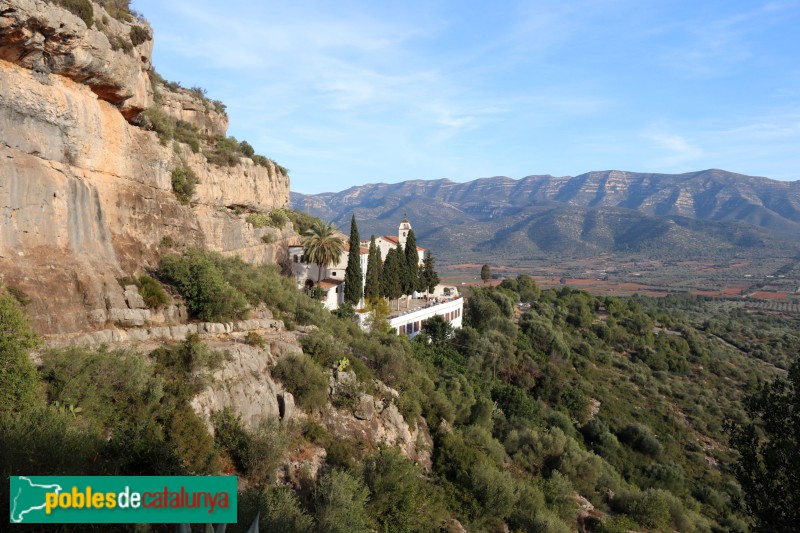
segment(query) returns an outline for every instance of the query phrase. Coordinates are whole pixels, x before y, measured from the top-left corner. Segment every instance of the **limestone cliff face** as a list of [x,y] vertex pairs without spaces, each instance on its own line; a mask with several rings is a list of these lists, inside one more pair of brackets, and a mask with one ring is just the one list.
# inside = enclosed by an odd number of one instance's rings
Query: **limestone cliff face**
[[191,91],[184,89],[173,91],[161,88],[161,106],[166,113],[177,120],[182,120],[196,125],[202,134],[210,136],[225,136],[228,126],[228,118],[226,114],[217,110],[206,101],[193,95]]
[[[124,298],[117,279],[156,266],[160,256],[170,250],[162,244],[172,242],[172,249],[199,244],[228,255],[237,254],[250,261],[274,261],[291,229],[254,228],[225,206],[244,206],[262,212],[288,203],[289,180],[271,164],[259,167],[246,157],[230,168],[213,165],[184,145],[161,145],[156,134],[129,123],[142,110],[154,104],[149,78],[152,39],[126,50],[113,50],[108,37],[129,38],[132,24],[109,19],[102,30],[87,28],[84,22],[64,9],[38,0],[0,0],[0,276],[4,282],[20,286],[33,300],[28,310],[42,333],[71,332],[100,327]],[[215,111],[204,115],[196,104],[168,96],[162,100],[166,112],[222,136],[228,120]],[[172,191],[171,170],[185,162],[201,179],[191,206],[179,204]],[[105,11],[95,4],[95,17],[102,17]],[[267,233],[271,234],[269,246],[261,241]]]

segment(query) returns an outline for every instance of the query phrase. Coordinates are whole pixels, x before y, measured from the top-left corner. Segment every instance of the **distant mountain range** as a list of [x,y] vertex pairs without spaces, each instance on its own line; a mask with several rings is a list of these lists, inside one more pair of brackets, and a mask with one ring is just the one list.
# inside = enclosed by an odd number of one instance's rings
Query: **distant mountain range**
[[363,239],[371,234],[394,234],[403,215],[409,218],[421,244],[437,251],[440,258],[448,262],[504,260],[516,261],[553,254],[577,256],[620,252],[672,258],[705,258],[742,252],[791,254],[800,249],[800,181],[784,182],[713,169],[677,175],[608,171],[591,172],[574,177],[530,176],[517,180],[505,177],[484,178],[460,184],[446,179],[430,181],[412,180],[394,184],[366,184],[340,192],[309,195],[291,192],[291,205],[331,221],[346,230],[353,212],[356,216]]

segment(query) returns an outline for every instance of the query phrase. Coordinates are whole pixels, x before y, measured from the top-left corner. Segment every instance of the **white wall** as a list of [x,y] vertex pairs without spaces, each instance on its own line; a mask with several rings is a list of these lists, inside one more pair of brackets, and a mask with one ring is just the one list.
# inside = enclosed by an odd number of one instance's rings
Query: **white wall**
[[415,337],[421,329],[423,321],[435,315],[445,316],[450,315],[450,323],[456,329],[461,328],[463,320],[463,298],[460,297],[454,300],[433,305],[432,307],[421,308],[389,320],[390,327],[396,330],[405,329],[408,324],[413,324],[413,331],[409,332],[406,330],[405,334],[410,338]]

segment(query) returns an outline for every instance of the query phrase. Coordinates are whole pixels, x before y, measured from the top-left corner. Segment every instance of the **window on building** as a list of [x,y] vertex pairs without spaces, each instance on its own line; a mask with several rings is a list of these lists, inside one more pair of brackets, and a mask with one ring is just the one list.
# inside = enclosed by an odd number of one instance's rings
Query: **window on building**
[[299,257],[296,253],[293,257],[294,263],[298,263],[299,261]]
[[332,276],[336,276],[336,272],[334,270],[332,273]]

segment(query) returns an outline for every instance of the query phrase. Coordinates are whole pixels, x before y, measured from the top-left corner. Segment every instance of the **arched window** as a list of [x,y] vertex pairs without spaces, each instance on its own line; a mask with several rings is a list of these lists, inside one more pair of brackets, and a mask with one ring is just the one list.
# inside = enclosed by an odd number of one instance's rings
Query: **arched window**
[[299,257],[296,253],[293,258],[294,259],[294,263],[298,263],[299,261]]

